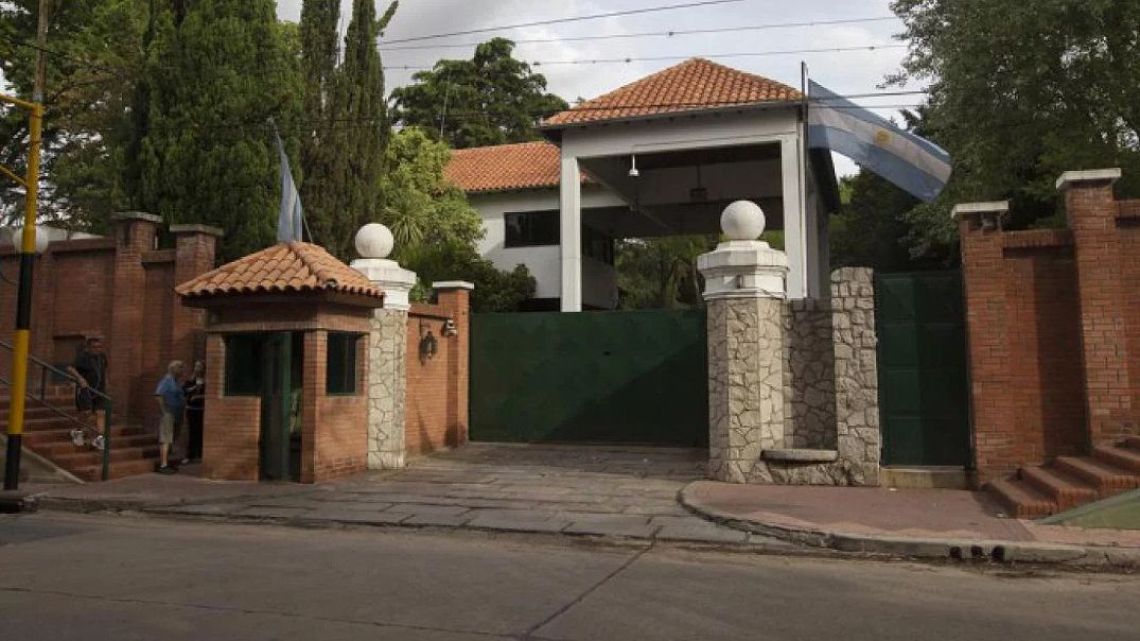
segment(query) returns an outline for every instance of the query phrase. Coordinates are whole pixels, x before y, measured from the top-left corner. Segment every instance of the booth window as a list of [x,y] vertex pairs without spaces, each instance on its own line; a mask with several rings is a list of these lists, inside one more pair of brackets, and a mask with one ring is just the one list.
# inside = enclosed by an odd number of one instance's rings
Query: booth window
[[326,393],[330,395],[352,395],[357,393],[357,357],[358,345],[361,335],[355,333],[329,332],[327,342],[327,370]]
[[556,210],[540,211],[508,213],[504,214],[505,230],[504,246],[508,248],[535,246],[558,245],[560,241],[560,212]]
[[257,334],[233,334],[225,337],[225,369],[224,394],[228,396],[259,396],[262,391],[262,337]]

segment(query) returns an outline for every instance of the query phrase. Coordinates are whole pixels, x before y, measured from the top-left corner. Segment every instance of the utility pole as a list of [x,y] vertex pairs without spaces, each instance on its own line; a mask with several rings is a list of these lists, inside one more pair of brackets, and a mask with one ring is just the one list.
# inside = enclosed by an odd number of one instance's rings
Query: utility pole
[[[30,344],[30,329],[33,275],[36,243],[36,222],[38,211],[39,164],[42,141],[43,97],[46,78],[46,61],[44,52],[48,27],[48,0],[40,0],[37,35],[36,68],[32,103],[4,97],[4,101],[29,110],[29,145],[26,176],[22,182],[25,188],[25,213],[22,234],[11,383],[4,482],[4,491],[14,493],[18,488],[27,385],[27,368]],[[28,509],[23,496],[14,496],[9,500],[0,501],[0,508],[6,511]]]

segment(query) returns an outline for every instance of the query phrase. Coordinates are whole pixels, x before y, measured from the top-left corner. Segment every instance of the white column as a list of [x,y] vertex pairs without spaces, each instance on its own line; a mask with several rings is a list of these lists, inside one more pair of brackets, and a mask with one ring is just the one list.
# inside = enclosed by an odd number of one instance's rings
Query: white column
[[800,299],[808,296],[807,240],[805,202],[802,178],[803,167],[802,150],[798,136],[786,136],[781,139],[781,170],[785,249],[789,266],[787,281],[787,298],[792,299]]
[[581,188],[578,158],[563,156],[561,160],[560,209],[561,281],[561,312],[578,312],[582,310],[582,293],[581,220]]

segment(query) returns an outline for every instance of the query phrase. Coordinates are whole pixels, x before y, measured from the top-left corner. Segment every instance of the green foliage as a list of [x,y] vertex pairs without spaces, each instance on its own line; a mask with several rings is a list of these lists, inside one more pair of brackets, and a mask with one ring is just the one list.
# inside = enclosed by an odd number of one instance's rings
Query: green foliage
[[396,249],[393,257],[418,274],[421,284],[413,294],[423,301],[431,282],[443,280],[466,280],[477,285],[471,299],[474,311],[489,312],[516,311],[521,303],[534,295],[535,282],[525,267],[520,265],[510,272],[500,271],[489,261],[477,255],[474,244],[483,234],[482,222],[477,212],[469,205],[463,192],[444,179],[444,170],[451,152],[444,143],[434,141],[422,130],[414,127],[401,130],[392,136],[386,151],[386,170],[381,179],[384,200],[381,221],[391,229],[396,240]]
[[[911,256],[906,242],[911,230],[905,218],[906,214],[918,204],[918,200],[873,173],[863,171],[856,175],[841,180],[841,193],[845,193],[845,201],[838,213],[831,218],[829,231],[832,268],[848,266],[871,267],[880,271],[905,271],[916,267],[916,260]],[[927,256],[930,252],[925,250],[922,255]]]
[[277,158],[266,122],[271,115],[287,130],[299,112],[298,62],[289,49],[289,38],[276,20],[273,0],[200,0],[185,7],[184,14],[172,9],[160,9],[144,78],[149,92],[147,129],[141,145],[142,200],[145,207],[172,223],[201,223],[219,226],[228,232],[221,251],[223,259],[233,259],[273,243],[280,188]]
[[[138,72],[143,62],[142,40],[146,24],[146,0],[73,0],[52,3],[48,36],[51,53],[47,55],[43,163],[43,175],[50,177],[41,184],[40,219],[67,226],[100,228],[113,211],[135,205],[122,176],[128,157],[124,148],[133,135],[130,113]],[[35,63],[35,43],[39,0],[15,0],[0,3],[0,72],[19,98],[31,99]],[[27,140],[26,113],[8,108],[0,122],[0,163],[23,174]],[[0,185],[0,215],[22,215],[23,190],[5,180]]]
[[896,0],[891,7],[904,21],[912,51],[896,81],[908,79],[930,80],[932,92],[922,123],[931,138],[943,145],[954,157],[955,173],[948,189],[936,203],[913,208],[904,215],[912,256],[951,255],[956,238],[948,212],[953,203],[974,200],[1013,199],[1013,227],[1037,226],[1058,220],[1059,198],[1052,184],[1062,171],[1121,166],[1125,172],[1119,188],[1126,194],[1140,194],[1140,39],[1140,3],[1115,0],[993,0],[970,2],[951,0]]
[[396,241],[396,259],[413,261],[416,254],[426,248],[470,248],[483,235],[482,222],[477,212],[469,205],[463,191],[444,180],[444,170],[451,153],[445,144],[433,141],[420,128],[402,129],[392,136],[385,155],[386,170],[380,180],[384,200],[379,220],[391,229]]
[[495,38],[478,46],[472,60],[439,60],[431,71],[420,71],[413,76],[414,84],[393,90],[394,122],[404,126],[421,126],[435,137],[443,130],[442,138],[454,148],[463,148],[532,140],[538,137],[537,126],[542,119],[568,108],[567,102],[547,92],[545,76],[533,72],[529,65],[512,57],[514,43],[504,38]]
[[715,237],[697,236],[678,236],[665,238],[619,240],[616,250],[616,266],[619,290],[621,294],[619,309],[681,309],[703,306],[702,295],[703,281],[696,268],[696,258],[715,247],[716,241]]
[[474,283],[475,288],[471,295],[471,307],[473,312],[517,312],[521,304],[534,296],[536,282],[524,265],[518,265],[510,272],[498,270],[489,260],[481,257],[471,247],[431,247],[420,252],[408,266],[417,273],[419,283],[414,293],[422,301],[432,282],[447,280],[462,280]]

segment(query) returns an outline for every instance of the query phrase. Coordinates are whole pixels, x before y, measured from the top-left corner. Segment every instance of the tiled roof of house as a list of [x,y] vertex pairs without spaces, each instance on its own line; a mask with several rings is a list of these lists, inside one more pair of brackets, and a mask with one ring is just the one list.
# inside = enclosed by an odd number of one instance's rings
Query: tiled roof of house
[[700,58],[693,58],[555,115],[545,121],[544,126],[554,128],[561,126],[656,115],[779,101],[799,101],[803,97],[799,91],[787,85],[756,75],[744,72]]
[[560,150],[556,145],[541,141],[454,150],[445,170],[445,178],[468,193],[507,191],[553,187],[560,185]]
[[217,268],[178,286],[176,292],[186,298],[198,299],[224,295],[323,292],[352,294],[378,299],[383,298],[383,292],[369,281],[364,275],[335,258],[320,246],[302,242],[289,242],[278,244]]

